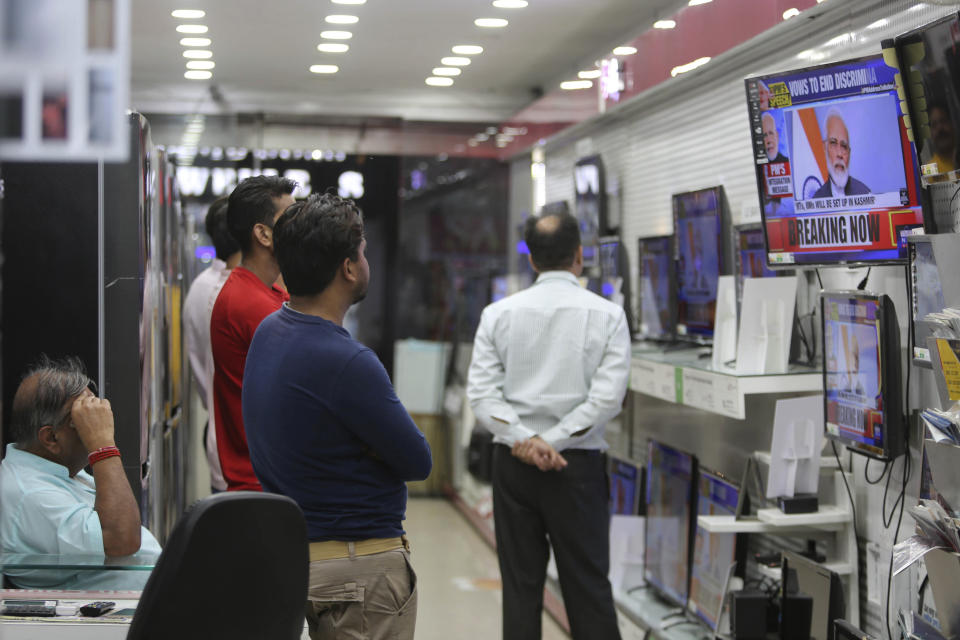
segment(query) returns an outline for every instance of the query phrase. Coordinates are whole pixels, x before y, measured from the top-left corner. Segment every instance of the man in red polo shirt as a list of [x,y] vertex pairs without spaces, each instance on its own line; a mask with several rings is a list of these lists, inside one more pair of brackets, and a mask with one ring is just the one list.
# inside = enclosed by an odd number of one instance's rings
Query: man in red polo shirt
[[227,213],[228,225],[231,233],[240,245],[242,257],[224,284],[213,307],[211,322],[211,345],[214,361],[214,379],[213,384],[216,433],[220,460],[228,490],[262,490],[252,468],[242,416],[241,393],[246,356],[255,331],[264,318],[278,309],[290,297],[274,284],[281,273],[273,253],[273,224],[286,208],[295,202],[292,193],[297,185],[293,181],[275,176],[255,176],[243,180],[229,196]]

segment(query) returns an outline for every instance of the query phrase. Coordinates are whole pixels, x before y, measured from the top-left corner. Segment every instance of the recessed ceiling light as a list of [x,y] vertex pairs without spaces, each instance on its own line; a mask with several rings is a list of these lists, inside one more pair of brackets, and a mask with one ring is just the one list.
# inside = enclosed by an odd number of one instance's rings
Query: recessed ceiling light
[[479,18],[474,20],[475,26],[486,28],[499,28],[506,27],[508,23],[507,19],[497,18]]
[[189,70],[184,73],[184,77],[187,79],[198,80],[203,80],[208,79],[212,77],[212,72],[205,70]]
[[452,47],[452,52],[456,54],[463,55],[474,55],[479,54],[483,52],[483,47],[478,45],[457,45]]
[[475,139],[479,142],[484,142],[490,139],[490,135],[485,132],[480,132],[482,133],[476,134]]
[[578,71],[578,78],[583,79],[593,79],[601,77],[601,70],[597,69],[590,70]]
[[207,33],[208,27],[204,25],[196,24],[185,24],[176,26],[176,31],[180,33],[199,34]]
[[357,23],[360,19],[356,16],[350,15],[340,15],[336,14],[334,15],[329,15],[325,17],[325,22],[332,24],[353,24]]
[[676,27],[676,21],[669,19],[665,19],[663,20],[659,20],[654,23],[652,27],[659,29],[672,29]]
[[350,5],[361,5],[365,4],[367,0],[332,0],[333,4]]
[[203,47],[210,46],[211,42],[210,38],[194,37],[185,37],[180,40],[180,44],[183,46],[196,47]]
[[689,6],[696,6],[706,4],[712,2],[712,0],[689,0],[688,5]]
[[494,7],[504,9],[511,9],[526,8],[528,4],[527,0],[494,0],[492,4]]
[[790,8],[783,12],[782,16],[784,20],[800,15],[800,9],[793,7],[795,8]]
[[614,49],[613,52],[614,55],[621,56],[632,55],[637,53],[637,48],[630,46],[621,46]]
[[436,67],[438,68],[433,68],[432,73],[435,76],[458,76],[462,73],[461,69],[454,67]]
[[454,82],[452,78],[446,77],[436,77],[432,76],[426,78],[425,82],[427,85],[440,87],[441,86],[451,86]]
[[339,40],[344,40],[351,39],[354,35],[349,31],[321,31],[320,37],[324,39]]
[[318,51],[326,53],[346,53],[349,49],[349,45],[341,43],[322,43],[317,46]]
[[485,133],[488,135],[493,135],[497,134],[498,130],[496,126],[492,126],[485,129]]
[[186,68],[196,70],[207,70],[211,69],[215,67],[215,63],[210,60],[191,60],[186,63]]
[[337,65],[321,64],[316,64],[309,67],[310,72],[318,74],[331,74],[339,72],[339,67]]
[[442,65],[447,66],[468,66],[471,62],[470,58],[462,57],[451,56],[449,57],[443,57],[440,61]]
[[179,9],[171,12],[172,17],[180,19],[197,19],[202,18],[206,15],[204,10],[183,9]]
[[183,52],[183,57],[193,59],[207,59],[212,58],[212,51],[199,49],[188,49]]
[[593,86],[593,82],[589,80],[576,80],[570,81],[561,82],[560,88],[564,90],[573,90],[588,89]]

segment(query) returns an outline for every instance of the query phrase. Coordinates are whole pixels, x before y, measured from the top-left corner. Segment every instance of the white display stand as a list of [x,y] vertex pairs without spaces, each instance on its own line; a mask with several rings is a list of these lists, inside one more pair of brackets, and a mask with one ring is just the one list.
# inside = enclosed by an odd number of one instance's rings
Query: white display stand
[[742,314],[738,340],[736,370],[740,375],[787,373],[797,287],[797,276],[779,278],[745,278],[743,284]]
[[699,358],[695,351],[684,351],[667,353],[635,350],[631,362],[630,390],[709,412],[743,420],[745,416],[745,397],[754,394],[761,394],[809,392],[822,392],[822,375],[819,370],[806,367],[791,367],[786,373],[767,375],[739,375],[729,366],[717,371],[709,361]]

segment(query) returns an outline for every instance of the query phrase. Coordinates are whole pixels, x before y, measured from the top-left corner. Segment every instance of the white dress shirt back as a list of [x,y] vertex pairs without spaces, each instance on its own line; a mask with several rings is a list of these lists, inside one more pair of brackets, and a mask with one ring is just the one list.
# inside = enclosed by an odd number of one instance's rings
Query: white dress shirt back
[[213,307],[219,293],[230,272],[225,262],[219,259],[214,259],[213,263],[196,277],[191,285],[183,306],[183,321],[190,366],[199,388],[199,393],[202,404],[208,410],[209,418],[206,440],[207,459],[211,472],[211,484],[215,489],[226,490],[226,483],[223,477],[216,445],[216,432],[212,398],[213,388],[214,364],[210,341],[210,326]]
[[619,413],[626,392],[630,363],[630,339],[625,312],[622,308],[581,287],[573,274],[567,271],[543,272],[531,287],[488,306],[483,312],[476,336],[468,379],[467,394],[479,423],[495,434],[495,442],[511,445],[517,441],[538,435],[559,451],[570,448],[606,450],[608,446],[604,438],[605,424]]

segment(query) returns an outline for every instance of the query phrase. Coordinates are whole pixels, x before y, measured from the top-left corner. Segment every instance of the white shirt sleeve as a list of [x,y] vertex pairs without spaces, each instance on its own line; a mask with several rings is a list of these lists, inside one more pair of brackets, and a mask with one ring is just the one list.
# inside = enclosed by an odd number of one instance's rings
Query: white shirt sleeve
[[601,361],[591,381],[587,397],[584,401],[575,407],[554,426],[541,434],[541,438],[559,451],[571,446],[590,429],[596,426],[605,424],[620,412],[628,383],[631,357],[630,337],[625,314],[622,310],[607,341]]
[[505,367],[492,337],[496,320],[487,308],[483,312],[474,342],[473,354],[468,374],[467,395],[478,422],[485,428],[495,435],[505,439],[511,444],[535,436],[535,432],[523,425],[515,409],[506,401],[503,391],[505,376]]

